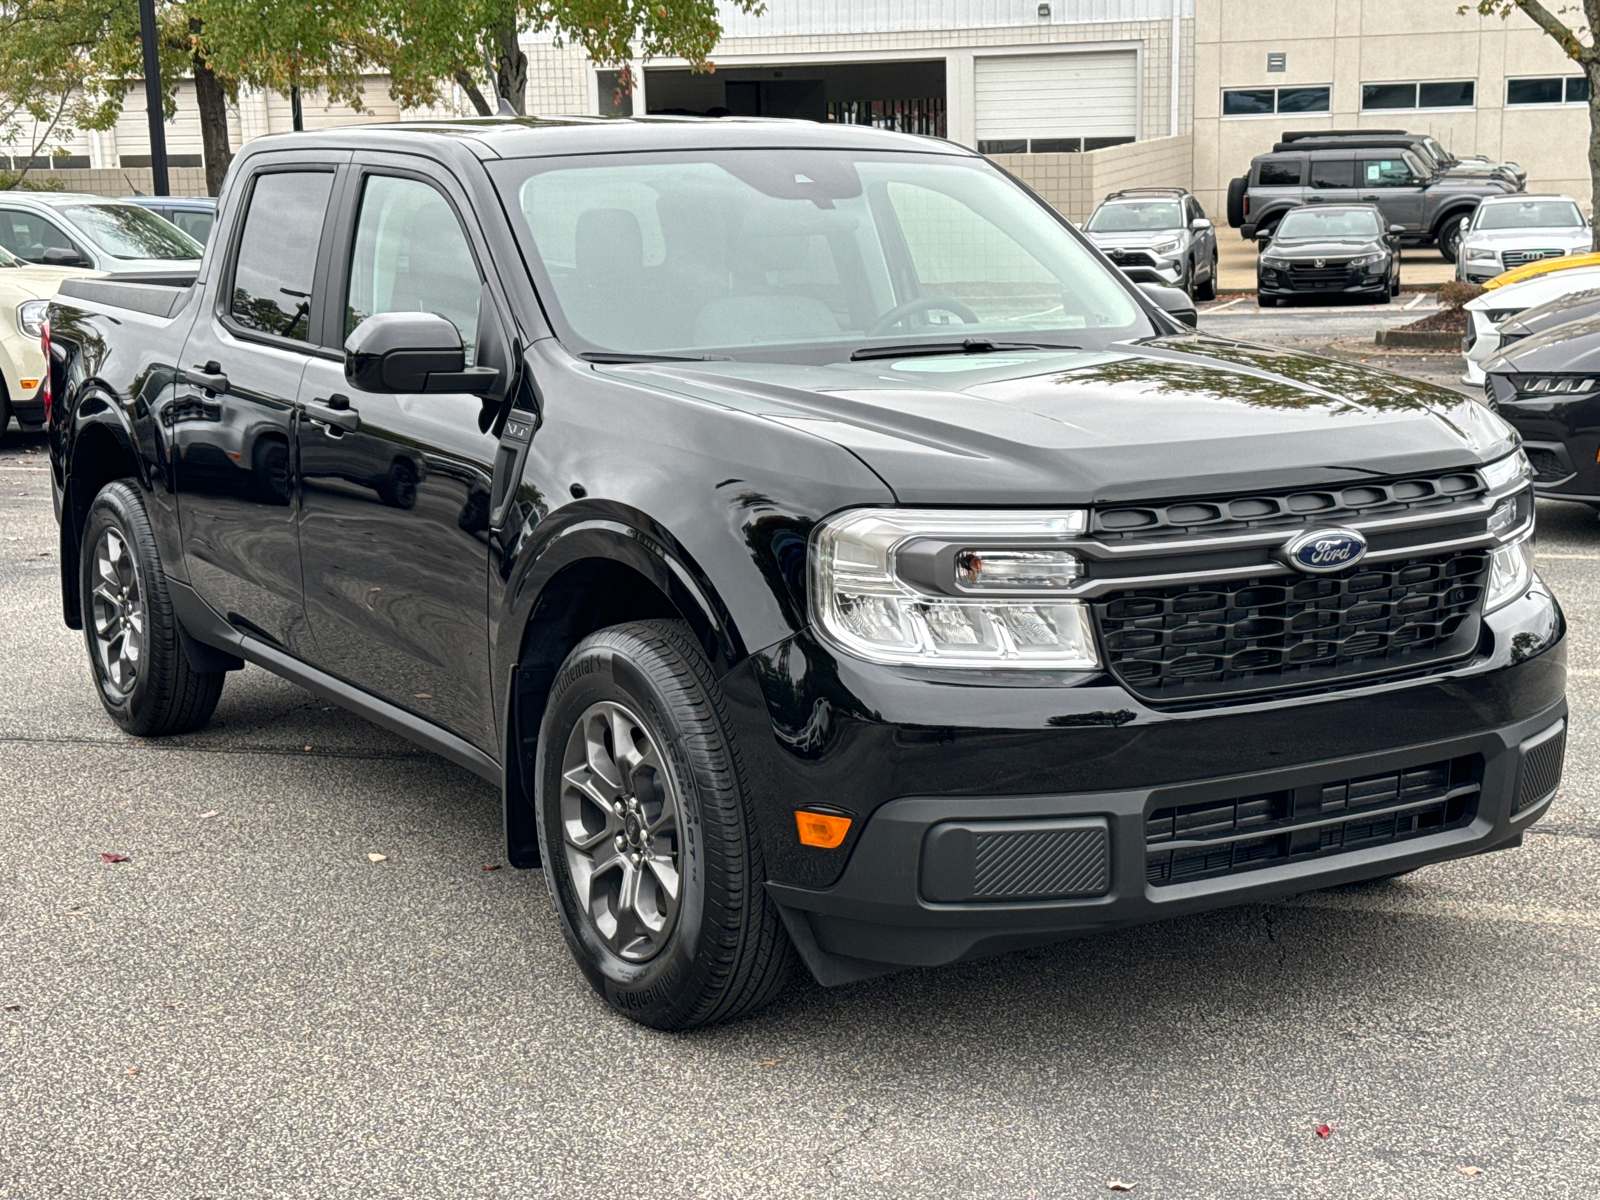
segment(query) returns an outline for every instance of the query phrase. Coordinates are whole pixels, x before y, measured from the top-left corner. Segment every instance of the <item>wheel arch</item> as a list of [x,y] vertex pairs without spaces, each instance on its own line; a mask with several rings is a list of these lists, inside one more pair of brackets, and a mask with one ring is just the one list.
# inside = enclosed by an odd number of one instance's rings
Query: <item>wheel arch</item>
[[645,522],[608,515],[576,520],[548,542],[523,575],[501,644],[507,682],[503,713],[503,800],[508,859],[514,867],[539,866],[534,806],[534,768],[539,732],[549,694],[560,666],[578,643],[596,630],[628,621],[658,618],[683,620],[689,626],[717,676],[745,657],[746,649],[731,615],[705,573],[671,536]]
[[1430,231],[1430,236],[1437,241],[1441,232],[1449,223],[1471,215],[1477,208],[1479,200],[1463,200],[1453,203],[1442,211],[1436,219]]
[[[105,485],[119,479],[134,479],[141,492],[148,491],[148,483],[127,429],[114,419],[108,416],[84,422],[74,431],[69,471],[64,481],[60,527],[60,559],[63,617],[69,628],[82,629],[79,576],[82,532],[94,499]],[[116,411],[108,406],[103,412],[108,413]]]

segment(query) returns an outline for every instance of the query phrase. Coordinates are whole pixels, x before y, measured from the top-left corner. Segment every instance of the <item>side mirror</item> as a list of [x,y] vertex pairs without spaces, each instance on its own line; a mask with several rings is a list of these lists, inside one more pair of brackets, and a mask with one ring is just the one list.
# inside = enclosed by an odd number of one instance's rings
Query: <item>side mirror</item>
[[92,265],[81,253],[74,248],[68,247],[51,247],[44,251],[40,261],[45,265],[72,267],[88,267]]
[[1197,231],[1213,228],[1213,223],[1208,219],[1203,217],[1197,217],[1190,222],[1190,229]]
[[451,322],[433,313],[393,312],[370,316],[353,331],[345,342],[345,377],[354,388],[378,394],[464,392],[481,394],[492,389],[500,376],[496,369],[481,367],[467,368],[460,334]]
[[[1392,237],[1399,237],[1405,233],[1405,226],[1395,223],[1388,226],[1388,234]],[[1463,219],[1463,227],[1465,224],[1465,219]]]
[[1197,327],[1198,315],[1192,298],[1183,290],[1152,283],[1142,283],[1138,285],[1148,298],[1164,311],[1187,326]]

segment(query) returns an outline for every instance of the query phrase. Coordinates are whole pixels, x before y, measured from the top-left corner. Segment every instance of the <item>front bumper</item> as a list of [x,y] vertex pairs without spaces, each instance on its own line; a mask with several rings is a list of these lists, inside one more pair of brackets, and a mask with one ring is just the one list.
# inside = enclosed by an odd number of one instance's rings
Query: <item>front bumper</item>
[[1327,279],[1322,278],[1303,280],[1294,277],[1294,272],[1280,269],[1271,271],[1263,270],[1258,274],[1258,294],[1276,298],[1323,296],[1345,296],[1368,297],[1389,295],[1389,274],[1387,268],[1375,276],[1365,271],[1342,273],[1341,278]]
[[[937,965],[1172,916],[1367,879],[1516,844],[1548,807],[1554,789],[1548,759],[1559,756],[1566,709],[1564,623],[1553,597],[1538,583],[1526,597],[1488,618],[1477,656],[1446,673],[1306,697],[1183,711],[1153,711],[1116,686],[1085,681],[1074,687],[906,675],[839,661],[802,635],[756,656],[754,671],[777,742],[772,753],[746,756],[759,795],[771,893],[802,956],[823,983],[838,983],[904,967]],[[1195,812],[1214,802],[1257,801],[1268,794],[1288,798],[1290,818],[1253,844],[1280,839],[1276,851],[1224,870],[1160,867],[1162,848],[1147,841],[1167,810]],[[1453,810],[1375,841],[1368,818],[1400,820],[1407,796],[1401,783],[1394,804],[1306,816],[1303,805],[1331,784],[1391,775],[1403,780],[1437,764],[1454,764]],[[794,839],[793,808],[819,803],[859,814],[850,839],[836,851],[805,850]],[[1016,899],[1016,886],[1053,888],[1047,899]],[[985,899],[998,878],[1009,899]],[[1525,767],[1526,753],[1542,745],[1542,761]]]
[[1182,282],[1185,271],[1180,263],[1157,259],[1155,262],[1119,261],[1113,258],[1120,270],[1134,283],[1153,283],[1169,286],[1176,286]]

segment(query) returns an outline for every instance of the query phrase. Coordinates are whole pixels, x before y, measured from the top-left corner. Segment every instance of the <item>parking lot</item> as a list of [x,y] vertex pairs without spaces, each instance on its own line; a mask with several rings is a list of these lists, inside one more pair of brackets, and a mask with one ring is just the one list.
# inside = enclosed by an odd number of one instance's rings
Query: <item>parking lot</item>
[[[1563,601],[1570,624],[1572,735],[1563,792],[1522,848],[1390,880],[1213,913],[947,969],[910,972],[828,991],[799,979],[777,1004],[745,1022],[686,1035],[661,1035],[622,1020],[589,992],[560,937],[540,874],[501,867],[500,795],[475,777],[254,667],[231,677],[214,722],[199,734],[148,744],[119,735],[95,702],[80,635],[63,627],[44,439],[12,432],[0,448],[0,618],[9,676],[0,735],[0,1197],[695,1197],[1091,1197],[1121,1179],[1143,1200],[1501,1196],[1594,1197],[1600,1181],[1600,796],[1591,780],[1600,755],[1600,522],[1585,506],[1541,504],[1538,564]],[[1449,383],[1460,359],[1377,354],[1373,329],[1414,319],[1418,311],[1255,310],[1245,304],[1202,316],[1204,330],[1343,354]]]

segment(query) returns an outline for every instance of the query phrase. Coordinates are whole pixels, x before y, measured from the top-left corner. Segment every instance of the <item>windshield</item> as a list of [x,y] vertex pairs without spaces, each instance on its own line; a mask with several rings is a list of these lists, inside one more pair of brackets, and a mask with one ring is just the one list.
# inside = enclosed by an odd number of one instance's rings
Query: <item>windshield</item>
[[1526,201],[1480,205],[1474,227],[1481,230],[1500,230],[1522,228],[1581,228],[1584,223],[1581,213],[1575,203],[1565,200],[1530,200]]
[[1430,136],[1425,136],[1422,141],[1422,145],[1433,159],[1442,164],[1452,161],[1452,157],[1436,139]]
[[1366,209],[1322,210],[1294,209],[1281,220],[1276,236],[1277,240],[1292,239],[1340,239],[1357,238],[1368,240],[1379,237],[1381,232],[1377,213]]
[[1084,228],[1092,232],[1155,232],[1181,229],[1184,225],[1179,204],[1172,201],[1121,201],[1104,204],[1096,210]]
[[121,204],[85,204],[66,207],[62,212],[85,237],[104,253],[116,258],[178,260],[198,259],[204,253],[201,245],[169,222],[141,207]]
[[778,360],[837,361],[868,340],[1016,340],[1092,348],[1155,331],[1128,288],[1056,217],[985,161],[945,155],[802,150],[725,150],[507,161],[488,165],[517,222],[540,293],[561,334],[586,350],[695,357],[749,355]]

